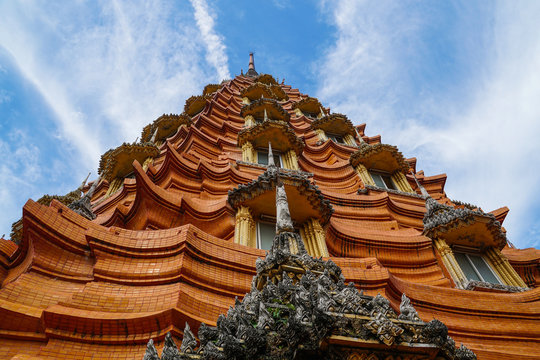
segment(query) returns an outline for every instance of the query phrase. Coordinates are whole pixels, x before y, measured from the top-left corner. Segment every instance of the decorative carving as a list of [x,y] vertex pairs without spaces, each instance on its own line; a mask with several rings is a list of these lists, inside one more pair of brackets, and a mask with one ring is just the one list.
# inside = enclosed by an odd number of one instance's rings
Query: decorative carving
[[[442,237],[448,242],[448,233],[461,228],[471,226],[478,222],[484,223],[487,233],[496,247],[500,249],[506,245],[507,241],[506,236],[500,224],[493,214],[485,213],[480,210],[471,210],[469,207],[457,208],[447,205],[441,204],[429,196],[426,201],[426,212],[423,219],[424,227],[424,235],[431,238]],[[491,244],[477,244],[484,246]]]
[[164,114],[159,117],[151,124],[146,125],[142,130],[141,139],[142,143],[151,142],[151,138],[154,133],[156,134],[155,139],[156,142],[162,141],[168,137],[172,136],[178,129],[181,125],[185,125],[189,127],[191,124],[191,118],[185,114],[178,115],[176,114]]
[[245,117],[251,115],[256,119],[262,119],[264,110],[266,109],[270,118],[270,119],[284,121],[282,122],[287,122],[290,120],[290,116],[288,112],[279,104],[277,100],[273,99],[265,98],[261,98],[242,107],[240,114],[240,116]]
[[486,282],[480,281],[472,280],[467,282],[467,286],[466,284],[465,289],[467,290],[484,289],[504,291],[507,292],[521,292],[529,290],[529,288],[500,284]]
[[391,193],[404,196],[407,196],[420,199],[424,199],[427,198],[423,195],[422,195],[415,193],[406,192],[399,190],[390,189],[377,187],[378,186],[369,185],[365,185],[365,189],[358,189],[357,193],[360,194],[367,194],[369,190],[370,191],[384,192]]
[[403,173],[407,173],[410,167],[399,150],[394,146],[386,144],[376,144],[370,145],[366,143],[362,143],[359,147],[359,150],[352,154],[350,158],[350,163],[355,169],[358,164],[363,164],[368,169],[374,168],[392,173],[396,171],[402,171]]
[[159,149],[152,143],[146,142],[148,143],[124,143],[115,149],[112,149],[103,154],[100,160],[98,171],[102,178],[110,182],[112,182],[116,177],[121,178],[133,171],[132,164],[135,159],[142,164],[147,157],[156,157],[159,153]]
[[143,358],[143,360],[160,360],[159,354],[158,353],[155,347],[153,339],[150,339],[147,344],[147,348],[145,354]]
[[402,294],[400,308],[400,314],[398,317],[398,319],[406,320],[411,321],[421,321],[414,307],[411,305],[410,300],[405,294]]
[[281,168],[272,171],[268,166],[266,171],[255,180],[247,184],[241,184],[236,188],[228,192],[228,203],[235,209],[237,209],[248,201],[255,198],[268,191],[273,191],[276,187],[278,183],[278,175],[284,184],[289,184],[294,186],[302,196],[306,197],[311,206],[319,212],[321,225],[326,224],[333,213],[333,209],[329,201],[325,199],[318,187],[308,179],[311,174],[305,172],[293,171]]
[[[200,344],[198,352],[201,359],[295,359],[299,352],[312,352],[322,358],[340,358],[338,353],[321,349],[321,341],[334,335],[362,340],[369,344],[375,340],[388,346],[410,346],[407,340],[439,347],[445,359],[456,359],[460,356],[471,356],[467,350],[456,351],[454,341],[448,337],[446,326],[436,319],[426,324],[419,319],[407,297],[403,295],[401,306],[402,318],[398,318],[387,299],[379,294],[375,297],[366,296],[356,290],[353,283],[346,286],[340,268],[333,262],[314,258],[308,255],[298,234],[286,230],[291,223],[285,191],[280,181],[278,169],[270,162],[268,173],[277,177],[276,204],[278,211],[278,227],[271,248],[264,259],[259,258],[256,262],[257,273],[253,279],[251,291],[240,301],[235,299],[235,305],[228,310],[227,315],[219,315],[215,329],[201,324],[199,331]],[[185,359],[189,352],[194,354],[196,341],[186,325],[184,340],[190,345],[182,346],[182,354],[178,354],[169,333],[166,338],[162,359],[170,359],[174,356],[179,359]],[[296,243],[296,254],[291,251],[291,241]],[[378,352],[385,352],[378,346]],[[391,354],[395,349],[388,349]]]
[[190,328],[188,323],[186,321],[185,325],[183,337],[180,350],[183,353],[194,353],[197,346],[197,341]]
[[180,359],[180,353],[170,333],[171,332],[168,332],[165,338],[165,342],[162,354],[161,360],[176,360]]
[[212,97],[212,96],[213,95],[209,94],[208,95],[204,95],[192,96],[186,100],[184,108],[184,113],[191,117],[192,117],[196,115],[203,110],[206,105],[206,101]]
[[356,136],[356,131],[352,122],[348,119],[346,115],[336,113],[324,116],[312,122],[311,127],[315,130],[319,129],[324,131],[328,133],[344,136],[348,134],[354,137]]

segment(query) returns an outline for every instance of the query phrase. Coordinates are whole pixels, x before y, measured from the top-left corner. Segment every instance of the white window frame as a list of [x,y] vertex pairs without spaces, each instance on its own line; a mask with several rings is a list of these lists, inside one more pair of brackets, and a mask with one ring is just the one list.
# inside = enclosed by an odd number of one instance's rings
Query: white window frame
[[[399,189],[396,184],[392,178],[391,174],[387,172],[377,170],[373,169],[374,170],[369,170],[369,174],[375,183],[374,176],[379,176],[381,181],[384,185],[383,189],[390,190],[397,190]],[[382,177],[382,175],[388,176],[392,184],[393,188],[389,188],[386,183]],[[381,188],[381,187],[376,184],[377,187]]]
[[[465,252],[458,251],[454,251],[454,253],[458,253],[464,255],[474,271],[477,275],[483,282],[490,283],[489,281],[486,281],[480,272],[476,267],[474,264],[474,262],[470,259],[469,255],[473,255],[478,257],[481,258],[489,270],[498,281],[500,285],[501,284],[503,285],[505,284],[496,272],[491,266],[489,262],[485,260],[484,256],[480,254],[473,254]],[[461,266],[458,261],[458,266],[459,264],[461,268]],[[469,281],[471,280],[467,278],[468,282]]]
[[276,224],[275,222],[262,221],[260,220],[256,222],[256,245],[257,249],[262,249],[261,246],[260,223],[261,225],[261,223],[273,225],[275,228]]

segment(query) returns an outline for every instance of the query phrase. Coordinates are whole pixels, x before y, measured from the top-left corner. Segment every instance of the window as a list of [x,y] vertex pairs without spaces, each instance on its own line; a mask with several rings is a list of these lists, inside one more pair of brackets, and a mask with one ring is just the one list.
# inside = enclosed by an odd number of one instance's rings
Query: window
[[490,283],[501,284],[501,282],[490,267],[483,258],[482,256],[473,254],[465,253],[454,252],[454,256],[468,280],[473,280],[486,282]]
[[276,227],[275,223],[257,222],[257,248],[265,250],[270,250],[273,242],[273,240],[276,234]]
[[327,137],[332,140],[336,143],[341,144],[346,144],[342,136],[331,134],[327,134]]
[[380,172],[376,172],[370,171],[370,174],[373,180],[377,187],[385,189],[397,190],[397,189],[390,175],[386,173]]
[[[261,150],[257,150],[257,160],[258,164],[264,165],[268,165],[268,151]],[[273,153],[274,161],[277,167],[282,167],[281,164],[281,158],[279,153]]]

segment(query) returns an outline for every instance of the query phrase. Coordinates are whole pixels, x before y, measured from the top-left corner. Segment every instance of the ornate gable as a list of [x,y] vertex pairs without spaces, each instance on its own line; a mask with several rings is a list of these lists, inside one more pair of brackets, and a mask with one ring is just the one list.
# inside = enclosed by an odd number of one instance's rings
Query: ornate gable
[[351,155],[350,160],[351,165],[356,168],[360,164],[364,165],[367,169],[375,169],[385,171],[392,173],[396,171],[400,171],[404,173],[407,173],[409,169],[409,165],[405,160],[401,152],[394,146],[386,144],[378,144],[370,145],[363,143],[360,147],[360,149]]
[[290,116],[288,112],[283,109],[283,108],[275,99],[261,98],[245,106],[241,109],[240,116],[245,117],[249,115],[253,116],[254,119],[264,119],[264,113],[266,109],[267,117],[274,120],[279,120],[287,122],[290,120]]
[[424,225],[424,235],[433,238],[441,237],[450,245],[458,245],[483,249],[491,246],[496,248],[501,249],[507,244],[507,238],[495,216],[480,210],[473,210],[467,207],[455,208],[451,206],[440,204],[430,196],[426,201],[426,207],[427,211],[423,219]]

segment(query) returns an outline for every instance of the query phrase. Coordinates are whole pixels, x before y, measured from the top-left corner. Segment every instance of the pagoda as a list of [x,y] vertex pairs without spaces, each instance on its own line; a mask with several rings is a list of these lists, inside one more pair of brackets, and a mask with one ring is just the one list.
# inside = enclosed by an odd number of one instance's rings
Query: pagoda
[[365,134],[366,124],[357,125],[344,114],[333,113],[317,99],[256,70],[252,53],[247,72],[218,84],[208,84],[199,95],[187,99],[182,114],[164,114],[143,128],[139,143],[125,143],[104,153],[99,164],[99,177],[64,196],[48,195],[24,205],[22,219],[14,224],[11,239],[0,239],[0,359],[372,359],[540,359],[540,249],[516,249],[508,240],[502,224],[509,210],[505,207],[487,212],[476,206],[448,198],[445,192],[445,174],[428,176],[416,169],[416,158],[406,158],[397,147]]

